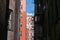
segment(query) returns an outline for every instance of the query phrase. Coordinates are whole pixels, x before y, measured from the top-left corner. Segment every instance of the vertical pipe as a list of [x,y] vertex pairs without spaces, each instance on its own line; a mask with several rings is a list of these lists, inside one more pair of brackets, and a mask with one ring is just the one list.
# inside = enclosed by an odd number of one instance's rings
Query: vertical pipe
[[20,4],[20,0],[15,0],[15,22],[14,33],[14,40],[19,40],[19,35],[18,34],[19,30],[18,23],[18,12]]

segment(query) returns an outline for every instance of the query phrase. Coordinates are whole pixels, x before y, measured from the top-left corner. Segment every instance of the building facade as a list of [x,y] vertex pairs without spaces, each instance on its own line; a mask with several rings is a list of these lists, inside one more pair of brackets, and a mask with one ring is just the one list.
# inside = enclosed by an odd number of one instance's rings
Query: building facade
[[20,6],[20,40],[34,40],[34,0],[21,0],[20,3],[21,3]]
[[26,40],[26,0],[20,0],[20,6],[19,10],[20,8],[20,13],[18,14],[20,14],[19,18],[20,17],[19,21],[20,20],[19,24],[20,22],[20,40]]

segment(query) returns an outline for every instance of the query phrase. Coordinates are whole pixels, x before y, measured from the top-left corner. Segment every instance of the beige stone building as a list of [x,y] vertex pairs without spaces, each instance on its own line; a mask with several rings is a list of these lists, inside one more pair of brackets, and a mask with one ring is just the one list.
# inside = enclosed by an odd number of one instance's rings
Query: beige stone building
[[14,23],[15,19],[14,21],[15,17],[15,0],[9,0],[9,9],[13,10],[14,11],[10,14],[9,25],[8,27],[12,29],[10,32],[8,28],[8,35],[7,40],[14,40]]

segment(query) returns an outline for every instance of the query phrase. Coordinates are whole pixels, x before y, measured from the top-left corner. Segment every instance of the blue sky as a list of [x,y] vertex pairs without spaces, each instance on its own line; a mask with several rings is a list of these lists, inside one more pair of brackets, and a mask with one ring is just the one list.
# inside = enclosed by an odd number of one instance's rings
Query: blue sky
[[26,12],[29,13],[34,13],[34,0],[27,0],[26,6],[27,4]]

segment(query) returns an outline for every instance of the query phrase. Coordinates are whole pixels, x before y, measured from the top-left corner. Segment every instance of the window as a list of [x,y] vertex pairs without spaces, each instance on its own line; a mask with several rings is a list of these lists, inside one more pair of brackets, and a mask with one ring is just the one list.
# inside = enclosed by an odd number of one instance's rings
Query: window
[[20,5],[20,11],[22,9],[22,5]]
[[20,31],[19,35],[22,36],[22,31]]
[[32,26],[32,29],[34,29],[34,26]]
[[22,22],[20,22],[20,28],[22,26]]
[[37,21],[37,16],[35,16],[35,21]]
[[22,14],[20,12],[20,18],[22,18]]

